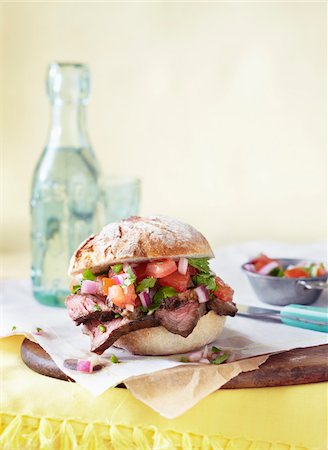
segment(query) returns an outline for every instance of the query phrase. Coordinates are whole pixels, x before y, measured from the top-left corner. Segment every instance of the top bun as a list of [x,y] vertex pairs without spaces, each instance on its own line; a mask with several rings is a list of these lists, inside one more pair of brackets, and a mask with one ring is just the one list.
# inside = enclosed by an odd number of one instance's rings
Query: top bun
[[106,271],[110,265],[125,262],[139,262],[145,260],[154,260],[167,258],[192,257],[215,257],[208,242],[203,235],[191,226],[172,218],[164,216],[141,217],[135,216],[116,223],[112,223],[104,227],[98,234],[90,236],[77,249],[71,259],[69,269],[69,275],[76,275],[82,273],[88,268],[92,269],[93,273],[98,274]]

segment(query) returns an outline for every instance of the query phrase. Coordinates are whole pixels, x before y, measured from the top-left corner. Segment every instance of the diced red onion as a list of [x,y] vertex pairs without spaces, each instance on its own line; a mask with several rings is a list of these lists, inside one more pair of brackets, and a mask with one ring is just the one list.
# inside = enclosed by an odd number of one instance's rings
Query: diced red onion
[[202,357],[204,358],[208,358],[209,356],[210,350],[209,350],[207,345],[205,345],[205,346],[202,353]]
[[102,364],[102,360],[103,361],[101,356],[96,354],[89,358],[89,360],[93,369],[96,366],[98,366]]
[[157,291],[157,288],[155,287],[151,288],[149,291],[150,299],[152,300]]
[[202,357],[202,351],[198,351],[194,352],[188,355],[188,361],[191,362],[199,362]]
[[150,293],[149,295],[149,290],[148,288],[139,293],[138,295],[143,307],[146,308],[150,306],[151,302]]
[[195,289],[196,294],[197,292],[198,298],[199,303],[204,303],[208,301],[209,299],[209,297],[208,290],[205,288],[206,287],[201,285],[196,288]]
[[133,269],[130,264],[126,263],[124,263],[123,266],[123,270],[126,274],[129,270],[130,271],[134,274],[132,275],[136,275],[134,270]]
[[244,266],[245,270],[252,272],[255,272],[256,271],[255,268],[254,264],[245,264]]
[[91,373],[93,370],[91,362],[88,360],[78,360],[77,365],[77,366],[76,370],[85,373]]
[[263,275],[267,275],[274,269],[278,267],[279,267],[279,263],[275,261],[271,261],[271,262],[262,267],[258,272],[258,273]]
[[297,263],[297,267],[305,267],[310,266],[311,262],[310,264],[310,261],[303,260]]
[[92,295],[97,293],[98,286],[96,282],[95,281],[87,280],[82,281],[81,292],[83,294],[92,294]]
[[113,278],[113,279],[117,285],[122,285],[127,277],[128,277],[128,274],[124,273],[123,274],[115,275]]
[[135,311],[134,310],[134,305],[130,304],[127,304],[125,308],[127,308],[125,309],[131,312]]
[[178,272],[181,274],[185,275],[187,273],[188,267],[188,259],[183,257],[179,259],[178,266]]
[[210,361],[209,360],[205,358],[201,358],[199,361],[200,363],[209,364],[210,364]]

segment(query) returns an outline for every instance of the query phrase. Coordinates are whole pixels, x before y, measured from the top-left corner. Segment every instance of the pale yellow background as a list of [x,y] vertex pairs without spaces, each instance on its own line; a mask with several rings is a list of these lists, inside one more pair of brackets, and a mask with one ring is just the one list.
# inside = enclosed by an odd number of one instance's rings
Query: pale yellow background
[[163,213],[178,217],[198,227],[214,244],[258,238],[298,241],[319,240],[325,238],[325,177],[326,78],[325,65],[326,43],[326,3],[268,2],[250,3],[137,3],[16,3],[2,3],[1,63],[4,149],[2,184],[4,192],[2,247],[5,252],[27,252],[29,247],[29,196],[32,173],[45,143],[49,121],[49,106],[45,91],[45,73],[49,61],[87,62],[91,68],[93,84],[91,100],[88,110],[88,123],[93,145],[104,170],[112,174],[134,174],[143,178],[142,214]]

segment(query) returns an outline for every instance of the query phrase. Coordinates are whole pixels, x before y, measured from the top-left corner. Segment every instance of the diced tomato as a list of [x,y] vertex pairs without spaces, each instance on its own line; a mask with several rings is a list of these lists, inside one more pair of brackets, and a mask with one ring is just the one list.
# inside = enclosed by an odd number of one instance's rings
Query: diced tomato
[[288,278],[308,278],[309,276],[308,272],[302,268],[297,267],[286,270],[284,273],[284,276]]
[[181,274],[177,271],[175,271],[175,272],[165,277],[159,279],[159,284],[162,286],[169,286],[175,289],[175,291],[179,292],[183,292],[187,290],[188,284],[189,284],[190,276],[187,271],[186,275]]
[[104,295],[108,295],[108,291],[110,287],[115,285],[116,284],[114,280],[112,278],[108,278],[104,277],[102,279],[102,287],[103,293]]
[[121,308],[124,308],[127,304],[136,305],[137,296],[135,292],[135,289],[133,284],[132,284],[127,287],[123,287],[119,285],[116,285],[109,287],[108,293],[109,297],[115,305],[116,305]]
[[146,262],[142,263],[137,264],[139,265],[133,266],[133,270],[137,278],[137,282],[139,282],[143,280],[143,279],[147,277],[146,270],[148,263]]
[[125,304],[125,297],[124,292],[121,286],[119,285],[114,285],[108,288],[108,295],[112,302],[116,305],[123,308]]
[[232,301],[233,299],[234,290],[219,277],[215,277],[216,284],[218,288],[216,291],[212,291],[215,296],[221,300],[227,302]]
[[276,260],[268,257],[264,254],[260,254],[257,258],[255,258],[251,261],[250,262],[254,265],[255,269],[256,273],[257,272],[263,268],[266,265],[271,262],[277,262]]
[[165,277],[169,275],[177,270],[177,266],[175,262],[175,261],[168,259],[165,260],[148,263],[146,269],[146,275],[152,277],[157,278],[161,278]]
[[137,295],[135,291],[135,288],[133,284],[130,285],[126,287],[123,287],[123,291],[125,295],[125,304],[131,304],[135,306],[138,304],[140,304],[140,302]]
[[317,271],[317,275],[316,276],[320,277],[326,275],[327,272],[326,271],[324,267],[322,266],[324,265],[320,265]]

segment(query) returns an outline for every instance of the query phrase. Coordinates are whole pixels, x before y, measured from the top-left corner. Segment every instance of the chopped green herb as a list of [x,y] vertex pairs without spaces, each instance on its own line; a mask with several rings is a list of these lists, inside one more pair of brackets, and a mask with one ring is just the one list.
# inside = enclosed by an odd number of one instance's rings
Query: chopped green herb
[[210,274],[207,274],[203,273],[193,276],[192,279],[193,283],[197,286],[204,285],[208,290],[215,291],[218,289],[217,285],[215,281],[215,277]]
[[209,273],[210,272],[209,263],[209,258],[188,258],[188,264],[197,269],[201,272],[205,273]]
[[284,276],[284,271],[282,267],[277,267],[273,269],[269,272],[270,277],[271,276],[282,277]]
[[176,295],[177,293],[174,288],[173,288],[169,286],[163,286],[157,291],[154,297],[153,302],[155,302],[155,303],[162,300],[166,298],[169,298]]
[[147,313],[148,312],[148,308],[144,307],[145,306],[140,306],[139,309],[141,312]]
[[123,269],[123,265],[121,264],[115,264],[115,265],[111,267],[113,271],[117,274],[119,274]]
[[136,292],[139,293],[143,291],[144,289],[148,288],[152,288],[155,286],[156,282],[156,278],[148,277],[146,278],[145,278],[138,284],[136,288]]
[[154,295],[152,303],[148,310],[150,314],[151,313],[158,309],[160,306],[162,300],[166,298],[169,298],[176,295],[177,293],[173,288],[168,286],[164,286],[164,287],[159,288],[155,295]]
[[187,363],[188,361],[187,357],[185,356],[181,356],[180,361],[180,362]]
[[212,351],[214,353],[220,353],[222,350],[221,349],[216,347],[217,346],[212,346],[211,352]]
[[123,284],[127,286],[131,284],[134,284],[136,280],[136,276],[132,270],[130,266],[128,266],[125,272],[126,273],[127,273],[129,277],[125,279],[124,283]]
[[16,326],[12,326],[12,330],[10,331],[14,331],[18,328]]
[[102,325],[98,325],[98,329],[103,333],[106,332],[106,327]]
[[37,332],[41,332],[42,330],[42,328],[38,327],[36,327]]
[[93,281],[96,277],[91,271],[90,269],[86,269],[83,274],[83,278],[84,280],[88,280]]
[[111,362],[116,364],[120,362],[116,356],[117,355],[112,355],[111,358]]
[[122,316],[120,314],[116,314],[115,313],[114,318],[118,318]]
[[81,285],[80,284],[78,285],[74,285],[71,290],[72,293],[75,294],[81,289]]
[[217,356],[214,360],[210,361],[212,363],[210,364],[214,364],[218,365],[224,362],[229,358],[229,354],[227,353],[225,353],[222,355]]
[[102,311],[101,307],[96,303],[95,304],[93,307],[93,311],[96,311],[94,312],[98,311]]

